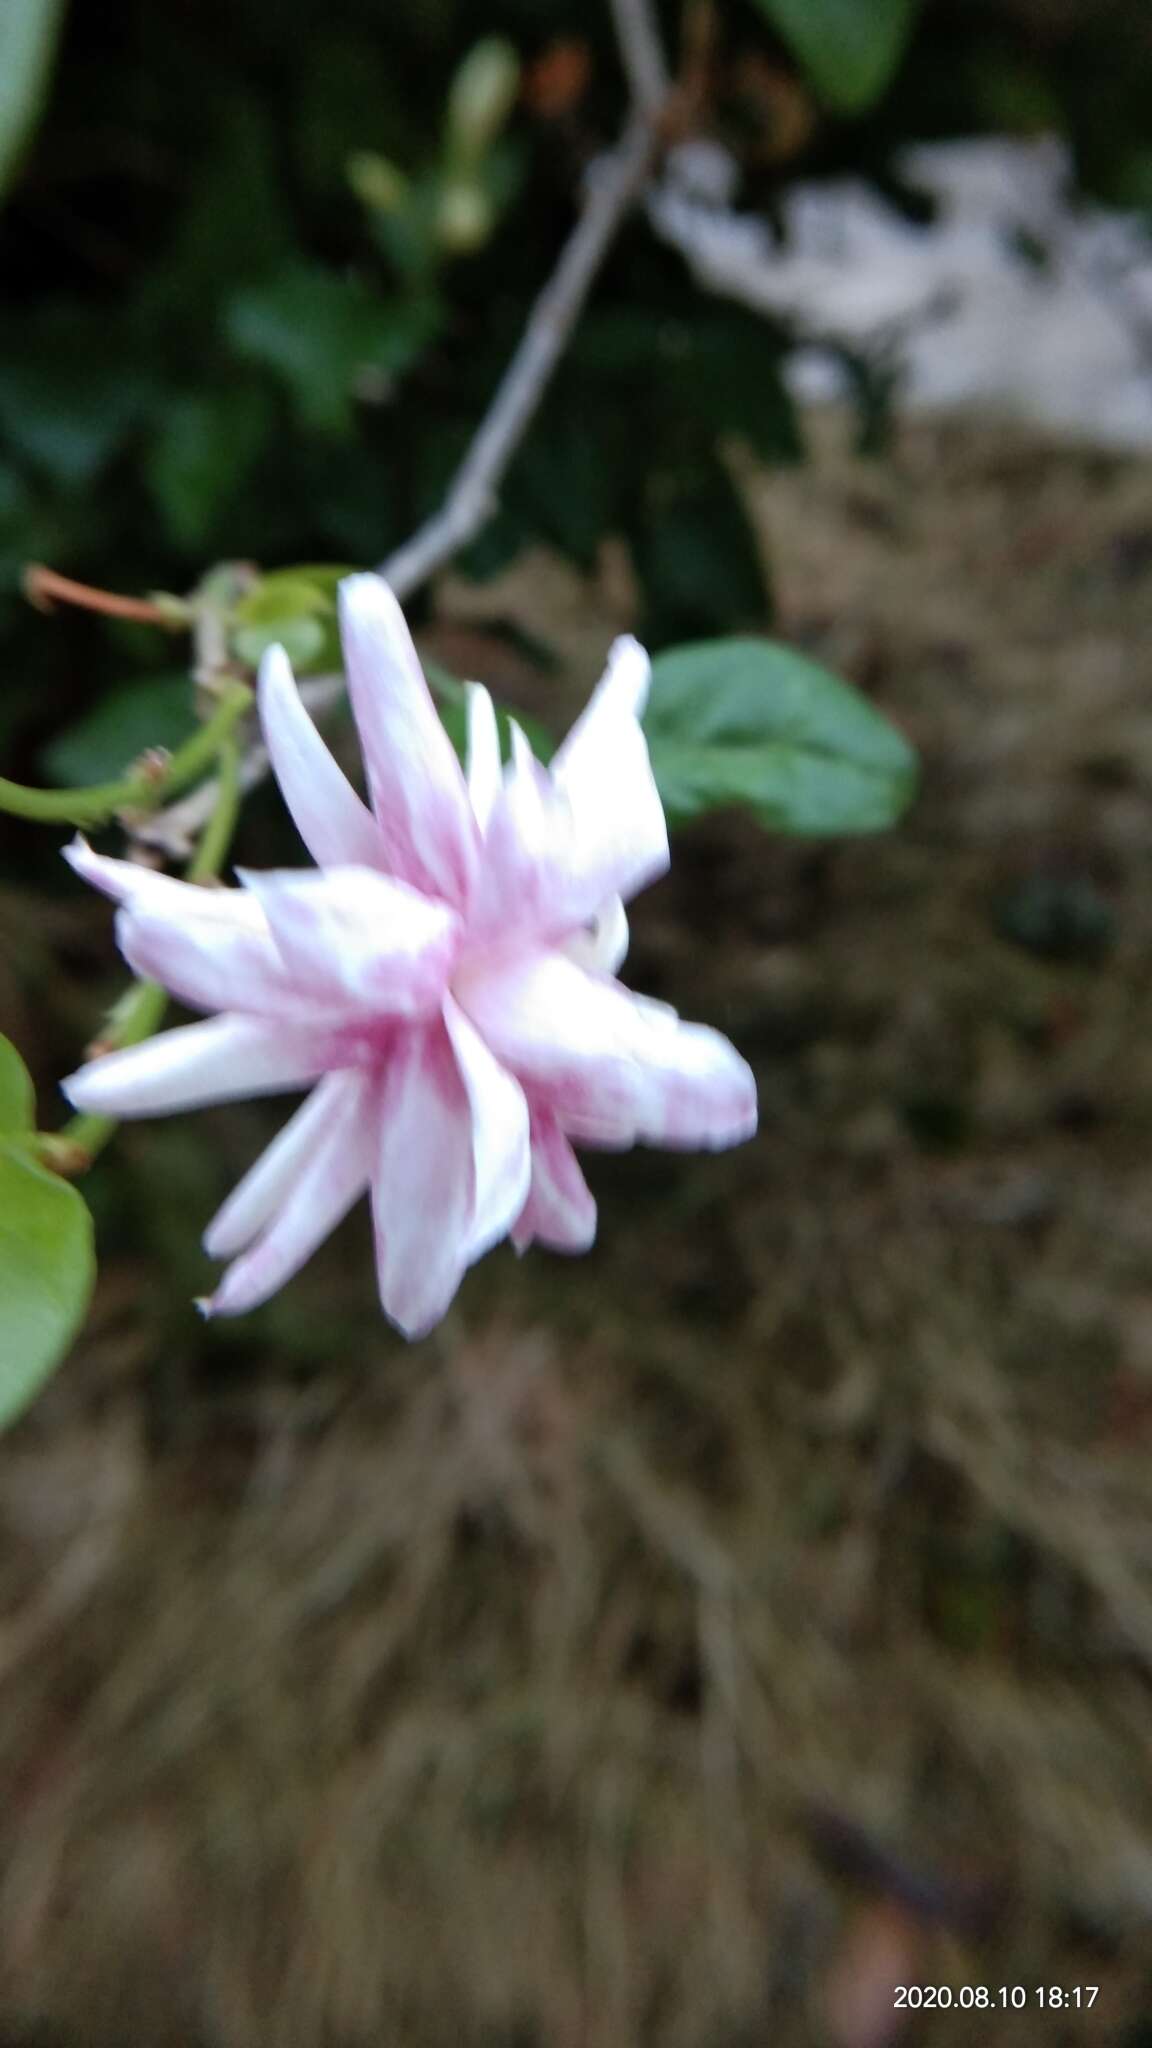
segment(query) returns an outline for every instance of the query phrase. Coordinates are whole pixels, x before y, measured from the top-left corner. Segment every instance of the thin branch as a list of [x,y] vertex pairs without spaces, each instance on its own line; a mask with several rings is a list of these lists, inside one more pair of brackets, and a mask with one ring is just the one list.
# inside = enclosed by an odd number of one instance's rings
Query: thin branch
[[651,0],[611,0],[617,38],[634,105],[654,120],[664,108],[671,90],[671,79],[666,65],[658,27]]
[[593,280],[623,218],[642,189],[656,144],[656,126],[649,113],[635,113],[614,153],[596,166],[586,205],[550,279],[536,301],[519,344],[440,511],[382,565],[381,572],[400,598],[406,597],[475,537],[495,509],[497,489],[538,407],[548,383],[586,301]]
[[[583,209],[552,274],[532,308],[524,333],[440,510],[380,567],[399,598],[405,599],[471,541],[496,509],[498,488],[532,420],[586,302],[595,277],[622,222],[642,191],[660,139],[660,120],[671,91],[651,0],[610,0],[632,104],[629,117],[616,149],[593,167]],[[186,854],[216,805],[215,782],[142,822],[135,836],[171,854]],[[268,768],[267,754],[257,741],[246,752],[240,766],[240,788],[246,790],[261,782]],[[343,686],[328,677],[313,679],[313,705],[334,701]]]

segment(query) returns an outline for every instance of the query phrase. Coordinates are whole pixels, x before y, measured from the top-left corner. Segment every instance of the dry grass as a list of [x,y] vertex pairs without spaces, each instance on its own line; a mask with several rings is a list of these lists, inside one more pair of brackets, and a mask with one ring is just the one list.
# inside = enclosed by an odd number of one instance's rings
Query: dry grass
[[[767,494],[787,627],[863,675],[925,746],[926,792],[911,826],[889,841],[827,852],[770,848],[736,820],[698,832],[638,923],[637,978],[736,1032],[761,1070],[766,1128],[756,1147],[715,1161],[599,1161],[603,1245],[587,1263],[488,1261],[442,1334],[414,1353],[390,1342],[370,1315],[364,1247],[354,1226],[233,1355],[173,1315],[164,1224],[153,1270],[112,1262],[92,1340],[0,1457],[0,2006],[13,2042],[80,2048],[633,2048],[1114,2040],[1149,2007],[1152,1903],[1152,1065],[1149,985],[1152,723],[1142,651],[1152,614],[1146,472],[924,430],[902,442],[894,475],[847,461],[835,449]],[[1034,873],[1089,879],[1117,920],[1106,962],[1045,961],[997,936],[994,903]],[[950,2013],[896,2033],[892,1979],[950,1983],[1100,1983],[1088,2018]],[[146,1131],[125,1147],[127,1188],[172,1155]],[[217,1123],[222,1181],[253,1138],[231,1117]]]

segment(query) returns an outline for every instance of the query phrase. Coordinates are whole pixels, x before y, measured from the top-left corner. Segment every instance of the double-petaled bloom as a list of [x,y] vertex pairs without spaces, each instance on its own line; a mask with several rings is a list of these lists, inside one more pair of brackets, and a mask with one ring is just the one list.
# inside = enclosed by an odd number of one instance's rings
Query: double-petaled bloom
[[124,1117],[166,1113],[253,1095],[308,1088],[307,1098],[228,1199],[204,1235],[207,1252],[230,1263],[205,1312],[234,1315],[262,1303],[295,1273],[365,1191],[371,1194],[380,1295],[385,1314],[409,1337],[425,1333],[446,1310],[467,1267],[503,1237],[578,1253],[593,1243],[597,1211],[571,1146],[727,1147],[751,1136],[757,1119],[753,1075],[725,1038],[625,989],[614,977],[628,944],[623,903],[667,868],[667,831],[639,720],[648,686],[648,660],[635,640],[619,639],[590,703],[546,770],[515,726],[505,768],[489,693],[470,685],[466,774],[436,713],[403,617],[387,584],[367,574],[344,582],[339,599],[348,686],[362,746],[370,806],[357,795],[311,723],[282,649],[265,655],[257,688],[264,737],[282,793],[317,868],[260,873],[239,871],[240,889],[196,887],[74,844],[67,854],[77,872],[119,903],[118,942],[130,965],[209,1017],[91,1062],[64,1085],[75,1107]]

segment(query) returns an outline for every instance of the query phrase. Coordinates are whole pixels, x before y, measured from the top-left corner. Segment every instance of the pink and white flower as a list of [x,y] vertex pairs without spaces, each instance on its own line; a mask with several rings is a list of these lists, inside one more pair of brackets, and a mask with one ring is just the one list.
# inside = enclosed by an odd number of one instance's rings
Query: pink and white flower
[[466,774],[437,715],[399,607],[385,582],[364,574],[341,585],[340,610],[349,692],[360,735],[370,804],[356,795],[305,711],[283,649],[265,655],[257,689],[264,736],[280,788],[317,868],[239,875],[240,889],[203,889],[74,844],[66,853],[76,871],[118,903],[118,942],[130,965],[209,1017],[91,1062],[64,1085],[76,1108],[121,1117],[169,1113],[240,1097],[308,1088],[306,1099],[209,1224],[205,1249],[230,1263],[205,1313],[239,1314],[266,1300],[299,1269],[363,1193],[371,1194],[381,1303],[394,1325],[415,1338],[444,1314],[468,1266],[503,1237],[581,1253],[595,1238],[596,1209],[571,1145],[721,1148],[746,1140],[757,1125],[752,1072],[723,1036],[627,991],[614,976],[628,945],[623,903],[667,868],[667,831],[639,720],[648,688],[648,659],[634,639],[618,639],[593,697],[546,771],[514,726],[511,762],[502,767],[494,707],[482,686],[469,685]]

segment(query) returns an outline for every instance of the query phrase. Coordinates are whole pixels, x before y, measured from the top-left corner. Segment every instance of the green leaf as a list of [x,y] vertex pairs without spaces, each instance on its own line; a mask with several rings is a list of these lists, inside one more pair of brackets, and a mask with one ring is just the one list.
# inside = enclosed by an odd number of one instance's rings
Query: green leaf
[[62,733],[43,749],[40,758],[45,774],[56,784],[79,787],[114,780],[149,748],[162,747],[174,750],[194,733],[197,723],[188,677],[173,672],[134,682],[103,697],[90,713]]
[[6,189],[43,104],[62,18],[62,0],[5,0],[0,13],[0,192]]
[[343,568],[312,568],[305,566],[266,575],[234,609],[231,648],[244,663],[255,668],[269,646],[281,644],[296,667],[313,672],[341,666],[336,613],[336,584],[349,571]]
[[60,484],[79,491],[87,486],[123,445],[157,395],[153,372],[134,356],[130,342],[105,311],[97,315],[78,303],[61,301],[18,317],[6,314],[0,330],[0,436],[34,466]]
[[8,1424],[25,1408],[66,1354],[85,1314],[95,1274],[91,1217],[79,1191],[11,1147],[0,1150],[0,1427]]
[[720,459],[707,446],[696,449],[690,458],[658,469],[646,481],[641,512],[628,520],[627,530],[644,596],[646,613],[643,636],[649,645],[661,644],[688,634],[714,632],[740,625],[759,625],[771,618],[772,602],[760,549],[742,500]]
[[21,1137],[32,1132],[35,1114],[35,1099],[33,1085],[21,1057],[8,1039],[0,1035],[0,1141],[12,1137]]
[[769,830],[815,836],[876,831],[894,823],[909,802],[915,786],[916,757],[904,738],[855,690],[806,657],[767,639],[735,638],[682,646],[659,655],[653,665],[652,688],[645,722],[654,773],[670,819],[683,822],[715,807],[746,806]]
[[803,66],[819,96],[837,110],[850,113],[869,107],[884,92],[900,61],[914,21],[918,0],[757,0],[760,7]]
[[191,549],[205,540],[222,505],[236,491],[266,443],[272,424],[272,401],[265,389],[235,386],[231,389],[172,395],[167,401],[160,422],[143,459],[147,480],[174,540]]
[[267,367],[287,386],[302,425],[318,432],[347,433],[352,425],[354,396],[364,376],[393,377],[405,371],[427,342],[439,317],[429,302],[402,303],[385,299],[362,282],[310,264],[297,263],[266,283],[241,292],[232,301],[226,316],[226,330],[234,350],[247,361]]

